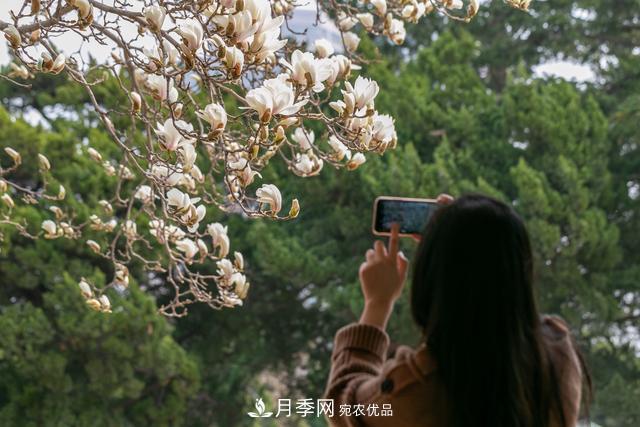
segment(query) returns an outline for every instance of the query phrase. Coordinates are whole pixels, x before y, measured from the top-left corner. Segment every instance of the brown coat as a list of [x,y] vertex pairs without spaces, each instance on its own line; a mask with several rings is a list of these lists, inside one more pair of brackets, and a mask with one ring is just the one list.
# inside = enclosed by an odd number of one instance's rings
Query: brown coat
[[[331,426],[350,427],[362,426],[371,427],[395,426],[410,427],[442,427],[447,425],[447,404],[438,375],[436,364],[424,344],[415,349],[405,346],[398,347],[393,358],[386,358],[390,340],[386,332],[372,325],[360,324],[351,324],[341,328],[335,335],[331,371],[324,398],[334,400],[334,416],[328,418]],[[545,343],[549,346],[552,361],[560,378],[565,415],[570,426],[577,424],[581,391],[581,374],[580,365],[567,326],[559,317],[545,316],[542,320]],[[392,416],[381,416],[382,409],[390,406]],[[351,416],[341,410],[341,405],[351,407]]]

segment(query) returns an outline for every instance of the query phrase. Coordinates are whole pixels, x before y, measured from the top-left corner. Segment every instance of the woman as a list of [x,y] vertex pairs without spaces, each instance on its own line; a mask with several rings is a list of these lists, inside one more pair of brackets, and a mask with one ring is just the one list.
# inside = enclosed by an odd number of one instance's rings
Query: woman
[[390,341],[385,329],[395,301],[400,296],[407,271],[408,261],[398,249],[398,228],[394,227],[387,249],[379,240],[368,251],[359,273],[365,304],[359,322],[341,328],[335,336],[331,372],[324,398],[334,399],[334,416],[328,419],[335,426],[462,427],[571,427],[576,426],[581,406],[585,412],[591,396],[590,376],[563,320],[552,316],[540,316],[534,297],[532,255],[528,234],[522,221],[509,206],[491,198],[478,195],[467,195],[454,201],[450,196],[442,195],[437,199],[443,206],[434,214],[422,236],[416,257],[410,298],[413,318],[424,334],[421,344],[415,349],[399,345],[393,358],[386,357]]

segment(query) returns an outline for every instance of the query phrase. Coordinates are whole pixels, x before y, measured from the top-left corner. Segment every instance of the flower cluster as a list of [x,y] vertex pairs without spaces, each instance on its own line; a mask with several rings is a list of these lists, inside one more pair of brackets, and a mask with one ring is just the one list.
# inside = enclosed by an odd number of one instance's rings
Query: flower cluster
[[[96,146],[81,147],[89,158],[116,183],[113,198],[100,201],[84,223],[60,204],[65,199],[65,189],[59,183],[55,194],[49,191],[56,171],[44,155],[38,157],[45,188],[26,188],[10,181],[23,160],[14,148],[4,149],[14,166],[0,170],[0,199],[3,205],[2,224],[12,225],[29,237],[80,239],[96,254],[114,263],[112,281],[100,290],[100,298],[93,298],[95,286],[83,279],[79,286],[90,307],[105,312],[112,310],[104,291],[109,287],[123,290],[129,286],[128,264],[135,261],[155,276],[163,272],[166,284],[174,289],[174,301],[160,309],[165,315],[185,315],[188,303],[203,302],[214,308],[239,306],[249,290],[242,254],[235,252],[229,260],[230,244],[226,225],[206,220],[213,212],[283,220],[296,217],[301,209],[297,199],[282,193],[274,183],[263,182],[261,172],[276,154],[285,161],[292,173],[304,178],[318,175],[326,164],[352,170],[365,163],[367,153],[381,154],[397,145],[393,118],[376,110],[377,82],[358,74],[358,31],[384,35],[398,45],[406,38],[405,23],[415,23],[434,10],[458,20],[468,20],[478,12],[478,0],[372,0],[363,3],[319,2],[319,7],[333,10],[342,43],[337,46],[324,39],[316,40],[306,52],[282,36],[282,27],[298,4],[292,0],[212,0],[161,2],[148,0],[137,10],[123,0],[100,2],[85,0],[24,0],[25,6],[12,14],[10,23],[0,20],[0,27],[16,59],[7,78],[28,80],[39,73],[64,74],[84,88],[94,104],[94,112],[122,155],[106,157]],[[86,43],[93,41],[113,46],[112,60],[102,64],[86,63],[80,55],[67,56],[54,48],[53,37],[66,32],[80,33]],[[129,103],[108,111],[93,95],[96,69],[112,74]],[[43,204],[54,217],[41,221],[38,234],[30,234],[26,225],[11,220],[17,194],[25,201]],[[111,117],[128,118],[132,125],[116,129]],[[138,28],[136,34],[128,34],[124,27]],[[215,265],[216,274],[206,273],[210,265]],[[528,2],[510,2],[525,9]]]

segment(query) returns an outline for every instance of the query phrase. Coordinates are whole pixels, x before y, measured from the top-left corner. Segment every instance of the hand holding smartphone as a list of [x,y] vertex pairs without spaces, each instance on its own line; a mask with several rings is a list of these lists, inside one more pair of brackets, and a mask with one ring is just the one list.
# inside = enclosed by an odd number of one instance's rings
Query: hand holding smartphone
[[409,198],[386,196],[380,196],[374,201],[372,230],[374,235],[387,236],[391,235],[391,227],[394,222],[400,224],[399,237],[414,237],[421,234],[431,216],[440,206],[439,199],[427,199]]

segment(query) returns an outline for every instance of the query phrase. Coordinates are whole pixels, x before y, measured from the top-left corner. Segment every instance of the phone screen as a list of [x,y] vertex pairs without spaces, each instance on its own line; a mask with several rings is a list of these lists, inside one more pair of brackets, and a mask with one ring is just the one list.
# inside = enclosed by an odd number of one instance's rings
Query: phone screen
[[396,222],[400,224],[400,234],[420,234],[425,227],[430,217],[439,206],[436,202],[415,200],[389,199],[382,198],[377,200],[376,216],[374,220],[374,231],[384,233],[390,232],[392,223]]

